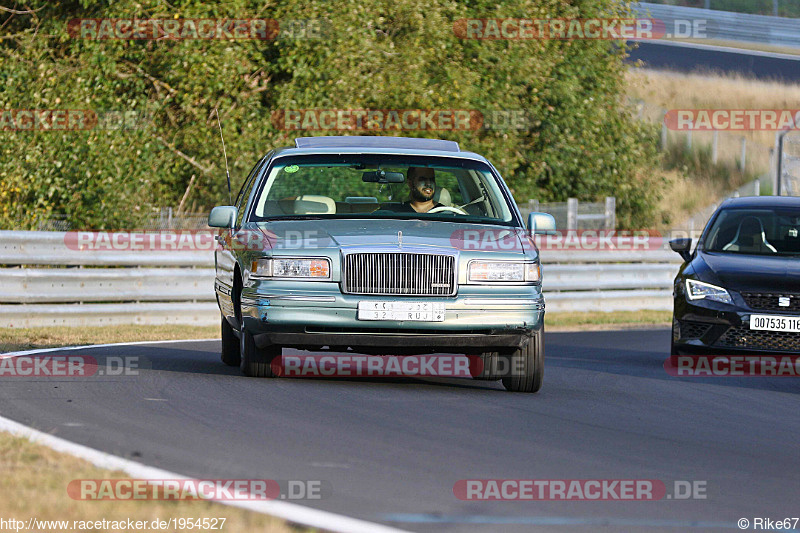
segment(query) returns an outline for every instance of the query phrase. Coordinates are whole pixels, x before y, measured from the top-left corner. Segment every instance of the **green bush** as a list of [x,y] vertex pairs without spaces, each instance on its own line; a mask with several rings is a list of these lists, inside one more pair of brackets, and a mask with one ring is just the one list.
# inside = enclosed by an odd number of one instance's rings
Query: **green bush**
[[[7,38],[0,41],[0,109],[80,109],[138,111],[152,118],[140,129],[51,132],[0,131],[3,141],[0,162],[0,228],[32,228],[52,214],[65,214],[74,227],[97,228],[133,227],[160,206],[177,206],[195,174],[186,205],[202,211],[227,200],[223,161],[214,108],[220,108],[235,189],[258,158],[273,147],[292,144],[293,137],[310,134],[279,130],[271,120],[272,112],[289,109],[433,109],[524,110],[531,119],[527,129],[403,133],[452,139],[488,157],[503,174],[518,200],[562,201],[574,196],[586,202],[616,195],[620,226],[649,225],[657,198],[652,172],[659,166],[652,128],[633,119],[622,101],[625,46],[608,41],[527,40],[523,41],[465,40],[454,35],[454,21],[473,17],[578,18],[626,16],[628,7],[616,0],[471,1],[425,0],[290,0],[270,9],[257,1],[229,0],[222,3],[134,1],[77,2],[36,0],[15,3],[14,9],[35,11],[31,14],[3,14]],[[69,36],[66,21],[76,18],[135,18],[236,18],[311,19],[325,21],[323,38],[258,40],[79,40]]]

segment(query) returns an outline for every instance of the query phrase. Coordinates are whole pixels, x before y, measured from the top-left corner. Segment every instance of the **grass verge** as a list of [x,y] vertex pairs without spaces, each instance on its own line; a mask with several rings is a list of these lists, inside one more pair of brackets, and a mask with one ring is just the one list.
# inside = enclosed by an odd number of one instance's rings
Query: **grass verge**
[[0,353],[14,351],[75,345],[161,340],[216,338],[220,335],[219,326],[204,326],[172,325],[154,326],[132,325],[116,325],[99,327],[67,327],[63,326],[46,328],[0,328]]
[[596,312],[546,312],[546,325],[547,331],[584,331],[618,329],[632,329],[648,327],[669,327],[672,320],[672,311],[619,311],[610,313]]
[[[712,163],[712,133],[703,131],[693,132],[692,148],[688,150],[685,132],[668,131],[668,147],[663,156],[662,165],[653,181],[658,184],[662,194],[653,226],[657,229],[666,229],[679,226],[693,214],[714,204],[738,187],[767,172],[771,166],[770,151],[775,141],[775,131],[723,131],[718,134],[718,163]],[[633,101],[640,102],[639,115],[642,119],[658,123],[662,121],[663,109],[794,109],[800,98],[800,84],[758,80],[735,74],[694,73],[690,74],[642,69],[631,69],[626,76],[626,95]],[[747,149],[745,171],[740,170],[742,138],[746,140]],[[762,180],[761,195],[770,194],[768,180]]]
[[[0,500],[0,516],[6,520],[13,519],[27,522],[31,518],[42,520],[69,521],[69,528],[54,526],[43,530],[81,530],[73,525],[75,521],[144,521],[179,519],[225,518],[223,531],[227,533],[243,533],[254,531],[285,533],[298,531],[280,519],[215,503],[199,501],[77,501],[70,498],[66,488],[71,481],[78,479],[109,479],[130,478],[126,473],[98,468],[85,461],[19,437],[0,432],[0,492],[3,496]],[[105,531],[123,531],[124,529],[101,529]]]

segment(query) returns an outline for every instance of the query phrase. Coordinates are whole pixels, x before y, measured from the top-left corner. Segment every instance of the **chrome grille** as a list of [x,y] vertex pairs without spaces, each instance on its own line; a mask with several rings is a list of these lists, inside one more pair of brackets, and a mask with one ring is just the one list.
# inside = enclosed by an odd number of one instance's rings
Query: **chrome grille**
[[348,254],[344,256],[343,292],[351,294],[401,295],[418,296],[447,296],[455,294],[455,257],[448,255],[442,255],[415,253],[390,253],[358,253]]

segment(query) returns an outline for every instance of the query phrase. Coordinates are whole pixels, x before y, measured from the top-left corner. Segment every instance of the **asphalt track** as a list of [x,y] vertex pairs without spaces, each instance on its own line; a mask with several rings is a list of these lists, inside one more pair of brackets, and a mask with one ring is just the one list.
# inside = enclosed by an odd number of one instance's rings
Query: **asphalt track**
[[687,72],[724,73],[728,74],[737,73],[749,77],[766,80],[780,80],[786,82],[800,82],[800,55],[793,55],[727,48],[698,44],[649,42],[639,42],[638,48],[631,51],[629,61],[641,60],[646,68]]
[[[800,515],[797,463],[800,452],[800,381],[790,378],[673,378],[662,369],[670,334],[666,329],[619,332],[548,333],[545,384],[539,395],[507,394],[499,383],[452,379],[355,380],[339,379],[249,379],[218,362],[218,341],[106,347],[70,352],[94,356],[102,366],[106,357],[137,356],[141,367],[137,375],[87,378],[0,377],[0,415],[72,441],[159,468],[197,478],[303,480],[324,481],[324,498],[295,503],[414,531],[732,531],[741,517],[787,518]],[[706,499],[642,501],[514,501],[506,502],[460,501],[453,495],[453,485],[460,479],[654,479],[664,481],[670,494],[675,480],[706,482]]]

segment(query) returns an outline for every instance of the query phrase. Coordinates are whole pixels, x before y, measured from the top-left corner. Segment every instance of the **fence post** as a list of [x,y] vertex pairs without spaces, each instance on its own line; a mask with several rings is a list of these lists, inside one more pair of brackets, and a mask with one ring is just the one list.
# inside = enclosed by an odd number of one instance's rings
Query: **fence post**
[[528,202],[528,207],[531,213],[532,212],[538,212],[539,210],[539,200],[537,199],[529,199]]
[[754,181],[754,196],[760,196],[760,178],[756,178]]
[[615,197],[605,197],[605,230],[615,230],[615,203],[616,201]]
[[567,230],[577,230],[577,220],[578,202],[576,198],[568,198],[567,203]]
[[742,137],[741,140],[741,154],[740,156],[741,166],[740,168],[743,173],[745,171],[746,161],[746,149],[747,141],[746,137]]
[[714,130],[712,138],[712,163],[716,165],[718,158],[718,138],[719,134],[718,130]]
[[773,169],[774,177],[772,194],[777,196],[780,186],[781,174],[781,164],[782,152],[780,148],[780,132],[776,132],[775,137],[775,143],[774,147],[775,161]]

